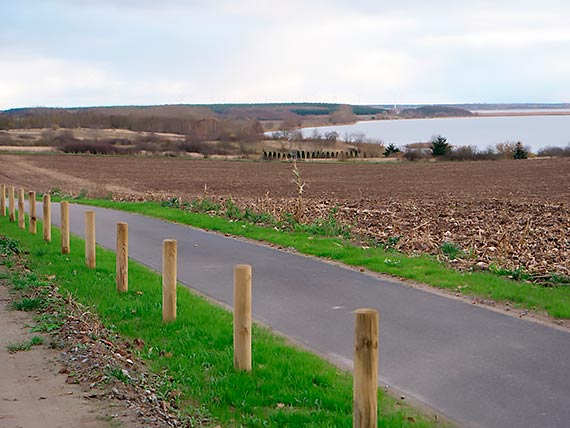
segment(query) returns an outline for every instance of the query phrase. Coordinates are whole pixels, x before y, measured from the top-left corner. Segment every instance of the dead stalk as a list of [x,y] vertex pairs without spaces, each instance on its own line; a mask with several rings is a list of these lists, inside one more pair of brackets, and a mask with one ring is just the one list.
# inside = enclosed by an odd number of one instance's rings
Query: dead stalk
[[297,203],[295,209],[294,218],[297,223],[301,223],[303,215],[303,194],[305,183],[303,180],[295,158],[293,158],[293,172],[294,178],[290,181],[297,187]]

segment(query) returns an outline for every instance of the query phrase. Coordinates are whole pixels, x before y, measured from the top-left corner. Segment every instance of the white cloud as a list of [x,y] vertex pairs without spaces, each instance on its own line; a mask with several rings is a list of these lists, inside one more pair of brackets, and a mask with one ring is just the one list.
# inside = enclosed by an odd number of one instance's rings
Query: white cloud
[[522,46],[527,47],[539,44],[565,43],[570,41],[570,30],[566,28],[546,28],[534,30],[523,29],[503,30],[481,31],[459,34],[440,36],[428,36],[422,40],[428,45],[443,47],[448,46],[479,47],[483,46],[500,47],[512,47]]
[[68,61],[42,57],[2,57],[0,61],[0,108],[6,108],[14,106],[18,106],[42,104],[56,100],[66,94],[87,90],[91,93],[104,90],[108,82],[109,75],[99,68],[82,61]]
[[0,58],[0,109],[29,106],[80,106],[113,104],[176,103],[183,97],[196,89],[197,85],[185,80],[177,80],[165,78],[155,79],[125,78],[99,65],[86,62],[39,57]]
[[[69,0],[58,0],[52,17],[48,8],[29,22],[22,6],[20,19],[7,19],[0,33],[9,42],[0,47],[0,108],[30,105],[68,105],[197,102],[326,101],[376,103],[482,101],[512,101],[514,90],[505,93],[505,81],[519,93],[519,101],[542,94],[542,101],[559,100],[570,88],[564,75],[570,68],[570,32],[567,28],[570,4],[562,1],[545,0],[539,4],[530,0],[476,0],[468,3],[449,0],[382,2],[371,0],[300,0],[280,1],[246,0],[167,0],[160,2],[125,0],[82,3]],[[45,24],[50,21],[49,37],[45,36]]]

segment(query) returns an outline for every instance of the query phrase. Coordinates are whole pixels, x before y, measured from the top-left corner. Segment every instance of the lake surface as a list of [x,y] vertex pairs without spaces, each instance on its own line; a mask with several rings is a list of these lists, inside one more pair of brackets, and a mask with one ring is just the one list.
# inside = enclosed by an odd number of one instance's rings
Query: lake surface
[[329,126],[314,128],[303,128],[303,135],[309,137],[315,128],[322,134],[331,131],[337,131],[342,140],[345,136],[363,134],[368,138],[381,140],[386,144],[393,143],[400,147],[410,143],[430,141],[432,136],[441,135],[447,138],[449,143],[456,146],[468,145],[483,149],[496,144],[508,141],[513,142],[521,141],[535,151],[543,147],[552,146],[564,147],[570,143],[570,116],[514,116],[510,117],[476,117],[454,118],[412,119],[369,121],[359,122],[351,125]]

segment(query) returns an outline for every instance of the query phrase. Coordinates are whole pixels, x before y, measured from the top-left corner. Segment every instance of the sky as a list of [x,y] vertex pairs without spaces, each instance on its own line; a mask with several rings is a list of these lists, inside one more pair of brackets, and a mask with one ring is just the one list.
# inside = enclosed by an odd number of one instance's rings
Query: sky
[[0,0],[0,109],[31,106],[72,106],[194,103],[326,102],[360,104],[385,104],[570,102],[570,2],[566,0],[471,0],[401,0],[390,2],[379,0],[289,0],[285,1],[229,0]]

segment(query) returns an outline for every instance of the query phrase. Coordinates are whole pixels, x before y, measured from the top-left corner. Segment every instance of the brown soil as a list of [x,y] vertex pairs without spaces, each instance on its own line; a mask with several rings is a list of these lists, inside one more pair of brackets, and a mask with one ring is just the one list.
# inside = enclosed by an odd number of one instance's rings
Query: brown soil
[[[453,241],[472,254],[471,258],[458,264],[485,267],[492,263],[512,269],[522,267],[536,274],[562,273],[570,275],[570,241],[564,237],[570,223],[570,159],[533,159],[522,161],[496,161],[482,162],[373,164],[355,163],[300,163],[299,168],[306,184],[304,195],[305,219],[309,221],[326,214],[338,204],[337,218],[353,225],[358,232],[383,242],[398,237],[396,248],[409,253],[420,252],[439,253],[443,241]],[[0,155],[0,181],[45,191],[57,186],[66,193],[78,193],[81,188],[87,189],[91,195],[100,197],[111,191],[118,199],[162,199],[175,196],[187,201],[198,197],[223,198],[232,197],[239,205],[280,214],[286,210],[292,212],[296,194],[291,163],[269,162],[233,162],[168,158],[146,158],[45,155]]]

